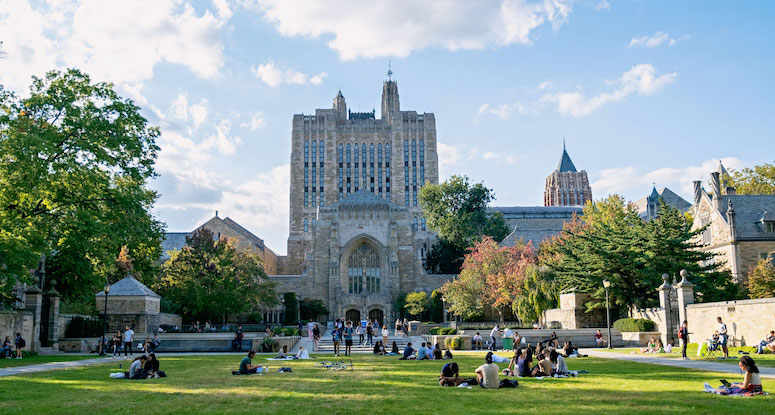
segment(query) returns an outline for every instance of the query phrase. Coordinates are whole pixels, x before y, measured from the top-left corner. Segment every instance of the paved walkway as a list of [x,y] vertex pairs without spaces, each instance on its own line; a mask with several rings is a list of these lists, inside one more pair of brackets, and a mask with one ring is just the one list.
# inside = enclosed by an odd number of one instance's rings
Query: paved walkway
[[[713,361],[691,360],[682,360],[679,358],[663,358],[650,355],[608,352],[592,349],[583,349],[581,353],[594,357],[654,364],[684,368],[742,375],[742,372],[736,364],[724,363]],[[761,367],[759,367],[761,377],[771,378],[775,378],[775,368]]]

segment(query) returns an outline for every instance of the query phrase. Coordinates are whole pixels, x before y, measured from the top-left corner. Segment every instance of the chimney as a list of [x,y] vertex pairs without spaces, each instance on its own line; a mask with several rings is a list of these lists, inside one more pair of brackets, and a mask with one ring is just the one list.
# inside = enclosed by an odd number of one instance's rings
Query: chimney
[[698,180],[697,181],[693,181],[694,189],[694,205],[698,205],[700,201],[702,193],[702,182]]
[[726,194],[729,195],[736,195],[736,191],[735,187],[727,187],[726,190]]
[[713,204],[716,209],[720,209],[721,188],[720,187],[720,176],[718,172],[711,172],[711,190],[713,198]]

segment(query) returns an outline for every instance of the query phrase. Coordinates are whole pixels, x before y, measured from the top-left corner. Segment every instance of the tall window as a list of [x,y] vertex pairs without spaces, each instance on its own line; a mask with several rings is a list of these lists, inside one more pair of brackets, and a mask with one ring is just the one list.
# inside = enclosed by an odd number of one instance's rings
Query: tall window
[[366,145],[362,144],[361,148],[362,156],[362,188],[367,188],[367,168],[366,170],[367,162],[367,158]]
[[354,187],[355,191],[358,191],[359,187],[359,173],[358,169],[359,165],[359,145],[356,144],[354,147]]
[[415,216],[413,219],[413,231],[417,231],[418,229],[418,218]]
[[417,201],[417,166],[416,141],[412,140],[411,146],[412,156],[412,184],[413,206],[417,206],[418,202]]
[[346,164],[347,162],[346,169],[346,181],[347,193],[349,194],[351,191],[351,182],[352,178],[351,173],[352,173],[351,168],[351,147],[349,143],[348,143],[346,147]]
[[424,185],[425,183],[424,166],[424,140],[421,139],[419,142],[419,146],[420,146],[419,150],[420,170],[420,186]]
[[312,148],[311,177],[311,205],[316,207],[316,184],[317,180],[316,171],[317,146],[317,142],[313,140],[312,144]]
[[[421,220],[421,229],[422,231],[426,231],[426,218],[423,217]],[[313,222],[314,224],[314,220],[313,218]]]
[[348,258],[348,290],[350,294],[358,294],[363,293],[365,284],[365,289],[367,293],[371,294],[380,292],[381,263],[379,255],[371,246],[364,244],[353,251]]
[[409,159],[408,140],[404,140],[404,175],[405,205],[409,206],[410,195],[409,186],[409,172],[410,174],[409,165]]
[[370,185],[370,192],[374,192],[375,188],[374,173],[374,148],[373,144],[371,144],[369,150],[369,155]]
[[343,197],[343,145],[339,143],[338,150],[338,191],[339,195],[338,200],[341,201]]
[[378,160],[377,164],[378,174],[377,184],[378,190],[379,195],[382,196],[383,185],[382,178],[382,145],[383,144],[379,143],[377,148],[378,152]]
[[319,179],[320,190],[319,192],[320,202],[320,206],[324,206],[324,158],[325,150],[324,141],[320,141],[319,150],[319,168],[320,166]]
[[305,233],[308,232],[308,218],[304,218],[303,224]]
[[386,199],[390,201],[390,191],[391,187],[390,180],[391,182],[390,175],[390,159],[391,155],[390,150],[390,144],[385,143],[385,179]]
[[308,206],[309,190],[309,142],[305,140],[304,145],[304,202],[304,206],[306,207]]

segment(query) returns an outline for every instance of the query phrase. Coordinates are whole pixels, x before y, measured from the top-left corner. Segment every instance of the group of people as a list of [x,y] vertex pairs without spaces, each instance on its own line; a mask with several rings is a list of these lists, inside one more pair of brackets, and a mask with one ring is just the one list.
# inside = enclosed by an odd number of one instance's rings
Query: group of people
[[398,355],[399,351],[398,345],[397,345],[396,341],[393,341],[390,351],[388,351],[385,344],[381,340],[377,340],[373,348],[373,355]]
[[[355,343],[354,336],[358,336],[358,344],[361,346],[374,345],[373,339],[376,333],[376,328],[379,327],[377,320],[361,320],[355,327],[352,321],[343,318],[335,320],[332,329],[332,340],[334,347],[334,352],[335,356],[340,356],[340,344],[344,340],[345,348],[344,356],[350,356],[353,344]],[[319,328],[315,324],[312,335],[316,352],[319,348],[320,334]],[[381,333],[382,337],[381,345],[388,345],[389,336],[389,332],[386,325],[382,325]]]
[[161,371],[159,362],[154,353],[149,353],[147,356],[143,355],[139,356],[132,361],[128,374],[128,379],[141,379],[166,377],[165,371]]
[[111,342],[113,347],[113,357],[116,358],[120,357],[121,349],[123,345],[124,353],[124,357],[133,355],[133,350],[132,345],[134,337],[134,332],[129,325],[126,325],[125,330],[122,334],[122,330],[117,330],[113,337]]
[[400,318],[396,320],[395,325],[395,331],[394,335],[397,337],[407,337],[410,329],[410,326],[408,321],[405,317],[402,321]]
[[[436,343],[434,347],[430,342],[423,342],[417,351],[412,347],[412,343],[410,341],[405,348],[401,357],[400,360],[443,360],[445,353],[451,358],[451,352],[443,353],[439,343]],[[396,352],[398,349],[396,343],[394,341],[393,348]]]
[[9,359],[13,358],[18,359],[22,359],[22,350],[26,345],[26,341],[22,338],[21,333],[17,332],[13,342],[10,338],[10,336],[6,336],[2,346],[2,358]]

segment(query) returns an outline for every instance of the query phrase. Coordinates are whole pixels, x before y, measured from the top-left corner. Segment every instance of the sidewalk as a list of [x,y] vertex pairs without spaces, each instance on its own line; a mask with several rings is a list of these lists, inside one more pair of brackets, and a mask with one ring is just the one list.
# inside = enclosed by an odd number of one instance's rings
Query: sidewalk
[[[584,349],[579,352],[593,357],[629,361],[654,364],[692,369],[742,375],[741,371],[736,364],[725,363],[710,361],[684,360],[677,358],[662,358],[650,355],[608,352],[591,349]],[[759,367],[761,377],[771,378],[775,378],[775,368]]]

